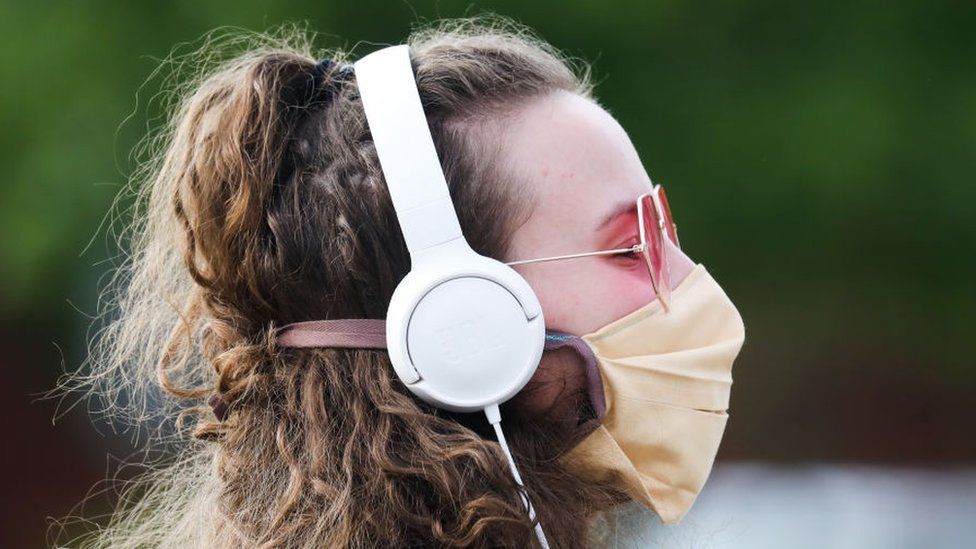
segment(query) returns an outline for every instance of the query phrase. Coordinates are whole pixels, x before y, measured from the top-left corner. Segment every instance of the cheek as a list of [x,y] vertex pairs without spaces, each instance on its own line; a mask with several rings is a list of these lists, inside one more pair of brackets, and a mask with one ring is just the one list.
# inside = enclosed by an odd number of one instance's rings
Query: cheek
[[532,287],[541,302],[547,328],[578,334],[588,333],[647,304],[654,298],[647,268],[637,262],[618,259],[596,257],[556,262],[515,266]]
[[600,274],[604,281],[603,294],[600,298],[602,305],[598,308],[599,314],[594,314],[587,326],[587,331],[593,331],[642,307],[654,299],[655,295],[651,284],[649,272],[642,258],[636,261],[624,260],[610,260]]

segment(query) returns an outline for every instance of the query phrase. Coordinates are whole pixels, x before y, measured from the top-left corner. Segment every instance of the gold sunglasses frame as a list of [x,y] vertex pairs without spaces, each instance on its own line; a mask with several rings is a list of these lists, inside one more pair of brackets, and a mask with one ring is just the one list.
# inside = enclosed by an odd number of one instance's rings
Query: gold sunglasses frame
[[[651,191],[641,194],[636,200],[636,208],[638,216],[640,243],[630,247],[579,253],[508,262],[504,263],[510,266],[524,264],[592,256],[640,252],[646,263],[654,292],[666,312],[670,311],[670,305],[662,297],[653,273],[653,267],[647,252],[648,246],[646,238],[644,213],[640,203],[645,197],[651,196],[658,218],[658,229],[661,233],[662,239],[670,239],[665,226],[666,218],[659,194],[659,190],[663,190],[659,184],[655,184]],[[677,239],[677,228],[672,216],[672,228],[675,236],[674,243],[680,250],[680,245]]]

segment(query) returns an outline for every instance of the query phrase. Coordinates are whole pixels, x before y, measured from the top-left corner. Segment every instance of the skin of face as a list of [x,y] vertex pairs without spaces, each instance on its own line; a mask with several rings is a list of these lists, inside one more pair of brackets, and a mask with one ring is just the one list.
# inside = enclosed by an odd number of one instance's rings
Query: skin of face
[[[570,92],[558,91],[525,104],[502,133],[502,152],[522,183],[531,187],[535,205],[527,221],[516,230],[506,261],[512,261],[627,247],[640,243],[636,208],[625,211],[601,226],[601,222],[622,204],[635,205],[638,196],[652,189],[652,183],[626,131],[606,110],[593,101]],[[527,280],[540,300],[547,328],[579,335],[587,334],[650,303],[655,297],[646,263],[638,254],[590,256],[512,266]],[[579,405],[566,395],[579,395],[585,386],[583,363],[574,352],[567,349],[546,352],[533,378],[511,403],[528,414],[569,415]],[[696,264],[669,240],[665,239],[670,266],[670,286],[675,289]]]

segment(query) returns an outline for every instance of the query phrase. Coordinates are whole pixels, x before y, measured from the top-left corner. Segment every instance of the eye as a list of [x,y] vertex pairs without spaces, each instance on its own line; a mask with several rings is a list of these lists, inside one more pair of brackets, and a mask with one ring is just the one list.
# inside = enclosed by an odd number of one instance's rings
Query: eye
[[[628,261],[640,259],[640,251],[628,251],[626,252],[620,252],[612,255],[613,257]],[[641,243],[637,237],[634,237],[615,247],[616,248],[631,248]]]

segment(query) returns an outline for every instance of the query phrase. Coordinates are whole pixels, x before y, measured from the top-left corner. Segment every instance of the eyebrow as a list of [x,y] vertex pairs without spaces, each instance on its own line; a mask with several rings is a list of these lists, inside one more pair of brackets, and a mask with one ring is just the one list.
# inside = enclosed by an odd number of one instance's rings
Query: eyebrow
[[605,215],[597,226],[596,230],[599,231],[603,229],[610,223],[622,215],[637,211],[636,210],[636,200],[628,200],[617,203],[607,215]]

